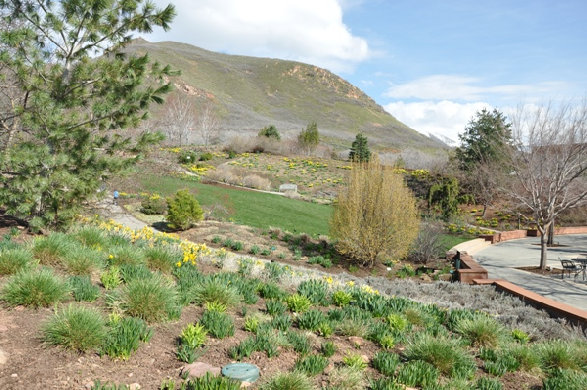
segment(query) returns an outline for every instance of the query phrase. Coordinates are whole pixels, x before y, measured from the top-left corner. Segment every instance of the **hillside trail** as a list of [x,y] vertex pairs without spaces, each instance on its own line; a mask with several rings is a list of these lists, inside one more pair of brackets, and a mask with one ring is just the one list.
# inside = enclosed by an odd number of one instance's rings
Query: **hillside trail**
[[134,230],[139,230],[147,226],[148,226],[155,231],[159,231],[158,230],[135,217],[127,212],[118,204],[114,204],[112,195],[100,201],[94,206],[96,211],[101,217],[112,220],[118,223],[126,226]]

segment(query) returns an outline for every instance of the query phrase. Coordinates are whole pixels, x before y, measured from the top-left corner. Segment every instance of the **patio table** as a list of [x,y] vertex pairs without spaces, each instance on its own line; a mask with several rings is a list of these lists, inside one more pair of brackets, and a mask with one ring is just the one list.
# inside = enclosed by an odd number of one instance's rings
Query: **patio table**
[[579,258],[574,258],[571,260],[579,264],[582,270],[582,276],[583,280],[585,280],[587,275],[587,257],[583,257]]

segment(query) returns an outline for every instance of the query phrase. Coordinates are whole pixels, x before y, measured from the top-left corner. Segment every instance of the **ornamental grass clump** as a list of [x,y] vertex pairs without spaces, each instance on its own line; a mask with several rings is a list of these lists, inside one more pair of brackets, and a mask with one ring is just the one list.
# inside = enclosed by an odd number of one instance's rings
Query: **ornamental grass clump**
[[96,250],[82,246],[73,246],[67,255],[63,258],[62,262],[68,273],[75,275],[89,275],[103,267],[103,257],[102,253]]
[[582,341],[576,341],[572,342],[559,340],[554,340],[533,346],[538,355],[541,368],[548,373],[559,369],[584,370],[587,368],[587,343]]
[[128,264],[134,265],[145,264],[145,254],[143,250],[139,247],[132,245],[124,245],[119,245],[113,246],[109,249],[108,260],[108,264],[111,265],[120,266]]
[[317,390],[316,386],[312,382],[312,381],[308,376],[301,372],[297,371],[291,372],[281,372],[276,374],[265,384],[261,386],[260,390]]
[[[503,387],[501,383],[498,379],[494,378],[485,377],[481,377],[476,381],[474,385],[474,389],[479,390],[502,390]],[[569,388],[563,387],[558,387],[557,389],[567,389]],[[543,389],[546,390],[546,388]]]
[[20,305],[36,307],[48,307],[67,298],[69,292],[69,288],[66,282],[54,274],[51,270],[42,268],[43,269],[26,270],[20,271],[9,279],[2,290],[0,295],[0,299],[12,306]]
[[107,234],[101,229],[95,226],[85,226],[78,229],[73,235],[76,240],[86,247],[99,250],[105,248],[109,242]]
[[569,369],[559,369],[554,371],[547,377],[543,379],[543,390],[557,390],[561,389],[568,390],[584,390],[587,386],[587,374],[584,372],[580,372]]
[[44,341],[50,344],[57,345],[80,352],[83,352],[96,349],[100,347],[106,335],[106,328],[104,319],[101,313],[96,309],[83,306],[69,305],[56,313],[43,325],[42,330]]
[[34,268],[37,264],[38,260],[33,258],[33,254],[28,248],[16,247],[3,249],[0,252],[0,275],[11,275],[25,269]]
[[455,332],[460,334],[473,345],[479,347],[496,347],[504,334],[506,333],[504,328],[494,319],[486,315],[482,315],[480,314],[470,319],[466,318],[457,322],[455,326]]
[[443,375],[449,375],[454,378],[467,378],[474,374],[476,367],[473,357],[468,354],[463,348],[459,339],[451,338],[444,336],[434,336],[428,333],[420,333],[415,335],[409,340],[403,353],[407,360],[421,360],[431,364],[439,370]]
[[[265,299],[271,299],[280,300],[284,299],[288,294],[283,290],[276,284],[271,282],[263,283],[259,286],[258,290],[259,296]],[[269,264],[274,264],[273,262]]]
[[186,390],[202,390],[206,389],[215,390],[241,390],[241,382],[221,376],[214,376],[210,373],[206,373],[205,376],[200,377],[191,379],[186,382],[184,382]]
[[329,389],[361,390],[365,389],[365,382],[366,382],[364,373],[362,369],[354,366],[343,366],[341,367],[337,367],[329,373],[328,379],[329,383]]
[[312,347],[312,343],[309,337],[304,333],[291,330],[286,333],[287,340],[292,347],[294,351],[302,355],[302,356],[306,355],[311,351]]
[[41,264],[46,265],[55,265],[60,264],[70,251],[74,247],[78,245],[74,238],[70,235],[62,233],[52,233],[47,236],[35,238],[33,242],[32,251],[35,258],[38,259]]
[[201,305],[214,302],[223,304],[228,307],[232,307],[241,302],[242,298],[237,289],[218,278],[208,278],[203,280],[198,284],[194,285],[191,291],[191,302]]
[[155,246],[145,249],[144,253],[147,265],[151,270],[169,274],[173,269],[177,262],[182,260],[182,253],[178,249],[167,246]]
[[147,279],[134,279],[123,286],[119,294],[115,295],[113,298],[118,305],[127,315],[140,318],[150,323],[173,319],[179,316],[181,309],[178,303],[176,288],[168,281],[157,275]]
[[120,266],[120,277],[124,283],[128,283],[136,279],[147,279],[152,277],[155,275],[150,270],[145,264],[124,264]]
[[256,340],[254,337],[250,337],[240,342],[238,345],[233,346],[228,349],[228,353],[229,357],[235,360],[239,361],[243,359],[243,358],[247,358],[251,356],[251,354],[257,350]]

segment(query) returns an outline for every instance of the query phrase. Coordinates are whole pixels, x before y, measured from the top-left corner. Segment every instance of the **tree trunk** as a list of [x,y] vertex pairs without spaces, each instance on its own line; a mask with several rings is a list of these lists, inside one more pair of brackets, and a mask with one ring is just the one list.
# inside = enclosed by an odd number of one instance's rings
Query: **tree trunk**
[[546,233],[549,229],[551,225],[550,223],[542,227],[538,226],[537,227],[540,234],[541,253],[540,264],[540,269],[544,270],[546,269],[547,259],[547,240]]
[[484,218],[486,213],[487,207],[487,203],[484,203],[483,207],[482,216],[480,217]]
[[548,230],[548,236],[547,245],[551,247],[554,245],[554,226],[555,228],[554,220],[553,220]]

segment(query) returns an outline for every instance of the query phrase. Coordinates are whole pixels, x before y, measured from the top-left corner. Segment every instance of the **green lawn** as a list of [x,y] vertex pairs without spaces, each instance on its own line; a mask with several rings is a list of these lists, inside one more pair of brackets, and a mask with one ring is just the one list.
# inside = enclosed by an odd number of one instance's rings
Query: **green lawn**
[[145,175],[139,178],[142,187],[146,192],[157,193],[166,196],[173,194],[180,189],[187,188],[194,192],[201,205],[210,207],[214,205],[221,204],[228,210],[233,221],[237,223],[260,228],[276,227],[296,233],[321,234],[328,234],[328,223],[333,207],[288,198],[281,196],[252,191],[228,188],[205,184],[168,176]]
[[443,251],[445,252],[449,250],[453,247],[463,242],[468,241],[476,237],[466,236],[459,236],[451,234],[441,234],[440,239],[441,244],[442,243],[443,247]]

